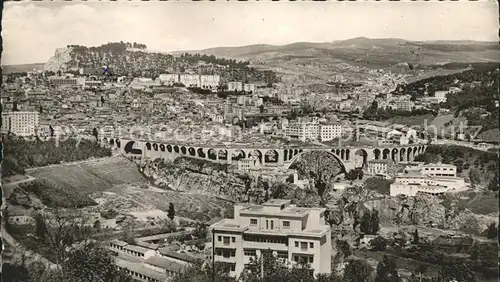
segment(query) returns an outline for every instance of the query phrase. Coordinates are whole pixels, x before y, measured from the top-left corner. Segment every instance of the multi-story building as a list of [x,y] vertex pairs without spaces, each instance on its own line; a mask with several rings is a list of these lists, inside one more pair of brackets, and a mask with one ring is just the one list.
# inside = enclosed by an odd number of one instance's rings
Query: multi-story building
[[393,171],[394,162],[392,160],[388,159],[376,159],[368,161],[368,173],[372,175],[380,175],[386,177],[390,177]]
[[334,123],[330,124],[325,124],[320,126],[320,138],[322,142],[325,141],[330,141],[336,138],[340,138],[342,134],[342,127],[340,123]]
[[436,164],[427,164],[423,165],[421,169],[421,173],[424,175],[435,176],[451,176],[456,177],[457,175],[457,170],[455,165],[438,163]]
[[331,272],[331,230],[329,225],[325,223],[324,215],[326,208],[309,208],[297,207],[290,204],[291,200],[273,199],[261,205],[236,204],[234,208],[234,219],[224,219],[212,225],[211,229],[214,240],[214,260],[226,264],[230,270],[230,275],[236,277],[245,269],[245,265],[250,263],[251,258],[258,257],[264,252],[270,250],[277,258],[281,259],[291,267],[301,262],[309,263],[315,274]]
[[254,156],[250,156],[250,157],[238,160],[238,169],[241,170],[251,170],[258,169],[261,167],[261,163],[259,159],[258,158]]
[[206,89],[212,89],[217,87],[220,83],[220,76],[218,75],[201,75],[200,78],[200,83],[201,83],[200,87]]
[[171,85],[175,83],[179,83],[180,81],[179,74],[160,74],[159,77],[160,82],[162,82],[167,85]]
[[320,132],[320,125],[317,119],[300,119],[295,122],[291,122],[286,126],[285,131],[286,136],[294,139],[298,139],[302,141],[311,140],[317,140],[319,136]]
[[2,124],[1,133],[11,133],[15,135],[22,136],[34,136],[38,127],[39,121],[39,112],[18,111],[20,112],[12,112],[2,113]]
[[407,167],[404,173],[397,176],[395,182],[390,187],[390,192],[391,196],[402,194],[410,196],[414,196],[419,192],[433,194],[439,194],[454,191],[460,191],[466,186],[463,178],[457,177],[455,165],[443,164],[426,164],[424,165],[417,163],[415,165]]
[[[205,89],[211,89],[215,88],[219,85],[220,81],[220,75],[209,75],[187,74],[180,74],[178,80],[182,84],[187,87],[197,87]],[[162,79],[169,79],[172,83],[176,82],[175,78],[165,75]],[[159,81],[162,81],[161,77]]]
[[243,90],[246,92],[250,92],[255,93],[256,87],[256,85],[254,84],[244,84],[243,86]]
[[395,102],[394,108],[395,110],[404,111],[412,111],[414,104],[412,101],[408,100],[398,100],[396,101]]
[[78,84],[78,79],[73,77],[68,77],[56,76],[52,76],[54,77],[50,77],[49,80],[50,84],[52,84],[56,86],[77,86]]
[[200,76],[201,75],[193,74],[182,74],[180,75],[179,76],[179,82],[183,84],[184,86],[189,87],[198,87],[201,85]]
[[241,82],[229,82],[227,83],[228,91],[243,91],[243,83]]
[[446,102],[447,101],[447,97],[445,96],[450,92],[446,91],[436,91],[434,95],[434,96],[436,99],[438,103]]

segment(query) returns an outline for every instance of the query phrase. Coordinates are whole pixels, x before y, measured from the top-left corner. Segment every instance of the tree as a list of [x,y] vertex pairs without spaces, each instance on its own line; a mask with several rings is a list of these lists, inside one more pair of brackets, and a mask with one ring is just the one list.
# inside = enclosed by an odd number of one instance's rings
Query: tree
[[391,260],[387,255],[384,255],[383,260],[379,262],[377,267],[376,274],[375,282],[397,282],[402,281],[397,271],[395,262],[392,258]]
[[379,222],[378,211],[377,211],[373,209],[371,212],[365,212],[361,218],[360,223],[360,230],[365,234],[373,235],[377,234],[377,233],[379,229]]
[[369,281],[371,275],[372,269],[366,262],[362,260],[354,259],[349,262],[346,267],[344,273],[343,281],[348,282],[352,282]]
[[449,260],[443,261],[441,270],[439,272],[437,280],[439,282],[447,282],[451,281],[464,282],[475,282],[475,274],[470,264],[456,259]]
[[171,218],[169,219],[174,220],[175,216],[175,210],[174,205],[173,203],[169,203],[168,213],[167,214],[168,218]]
[[494,239],[497,238],[498,229],[497,228],[495,225],[495,223],[490,223],[488,226],[488,227],[483,233],[486,237],[490,239]]
[[370,243],[372,250],[377,251],[384,251],[387,246],[388,242],[385,238],[381,236],[377,236],[377,237],[371,240]]
[[347,241],[343,240],[337,240],[336,243],[336,247],[338,251],[339,257],[342,259],[346,259],[350,256],[352,255],[351,247],[349,243]]
[[84,242],[82,246],[78,246],[68,254],[67,259],[63,264],[64,275],[68,277],[68,281],[82,282],[89,281],[116,282],[132,282],[132,278],[127,275],[122,271],[117,270],[112,257],[108,251],[96,242]]
[[478,170],[471,168],[469,171],[469,178],[471,182],[471,184],[475,186],[476,185],[481,183],[481,176]]
[[413,234],[413,239],[412,243],[417,245],[419,242],[419,238],[418,229],[415,229],[414,233]]
[[227,282],[232,282],[237,281],[229,276],[229,271],[221,262],[216,262],[214,265],[210,264],[203,265],[203,262],[199,261],[188,267],[184,271],[176,275],[172,278],[171,282],[210,282],[214,281]]
[[92,135],[96,138],[97,141],[98,139],[98,130],[94,127],[92,131]]

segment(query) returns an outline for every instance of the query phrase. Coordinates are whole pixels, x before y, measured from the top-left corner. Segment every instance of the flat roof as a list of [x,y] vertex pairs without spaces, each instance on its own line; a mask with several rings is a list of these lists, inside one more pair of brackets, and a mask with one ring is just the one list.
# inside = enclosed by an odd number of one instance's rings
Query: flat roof
[[160,254],[164,255],[165,256],[174,258],[188,262],[195,262],[197,259],[193,257],[186,254],[180,253],[178,253],[169,249],[165,247],[166,248],[163,248],[159,249]]
[[180,273],[185,267],[186,266],[167,258],[156,256],[151,256],[151,257],[145,260],[144,263],[159,267],[168,270],[168,271]]
[[292,201],[291,200],[285,199],[272,199],[262,204],[262,206],[280,206],[284,204],[288,204]]
[[115,257],[115,265],[119,266],[120,267],[125,268],[134,272],[139,273],[148,277],[153,278],[160,281],[164,281],[167,279],[167,275],[163,273],[149,269],[142,265],[142,263],[133,262],[125,260],[118,258]]
[[121,246],[125,246],[129,244],[128,243],[117,239],[113,239],[115,240],[111,240],[110,242],[117,245]]

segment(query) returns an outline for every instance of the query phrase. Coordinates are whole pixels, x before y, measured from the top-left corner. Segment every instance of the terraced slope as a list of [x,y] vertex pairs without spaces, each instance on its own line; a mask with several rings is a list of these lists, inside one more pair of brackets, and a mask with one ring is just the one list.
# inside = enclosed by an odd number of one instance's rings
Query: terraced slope
[[82,191],[91,192],[107,190],[116,185],[131,183],[145,182],[145,180],[138,170],[135,164],[122,157],[118,156],[116,157],[104,158],[71,164],[47,167],[39,168],[27,172],[34,177],[45,181],[57,187],[62,187],[66,190]]

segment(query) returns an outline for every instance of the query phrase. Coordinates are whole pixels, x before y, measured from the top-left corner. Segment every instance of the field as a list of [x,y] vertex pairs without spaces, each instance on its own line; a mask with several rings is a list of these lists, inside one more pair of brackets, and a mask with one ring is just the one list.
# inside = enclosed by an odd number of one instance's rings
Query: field
[[424,127],[425,123],[426,120],[429,126],[434,119],[434,116],[431,114],[425,114],[423,115],[410,116],[406,117],[400,116],[395,116],[386,121],[388,122],[398,124],[402,124],[408,126],[417,126]]
[[103,208],[108,209],[112,208],[122,213],[127,213],[137,217],[141,215],[147,215],[154,218],[163,216],[168,210],[170,202],[174,204],[175,211],[177,216],[186,217],[197,220],[208,221],[217,217],[232,216],[232,203],[206,195],[186,193],[182,192],[165,190],[144,185],[120,185],[98,195],[96,201],[100,202]]
[[131,183],[145,182],[144,178],[137,169],[134,163],[122,157],[111,157],[64,165],[52,166],[28,170],[26,173],[36,178],[43,180],[57,187],[63,187],[67,190],[91,192],[102,191],[109,189],[115,185]]

